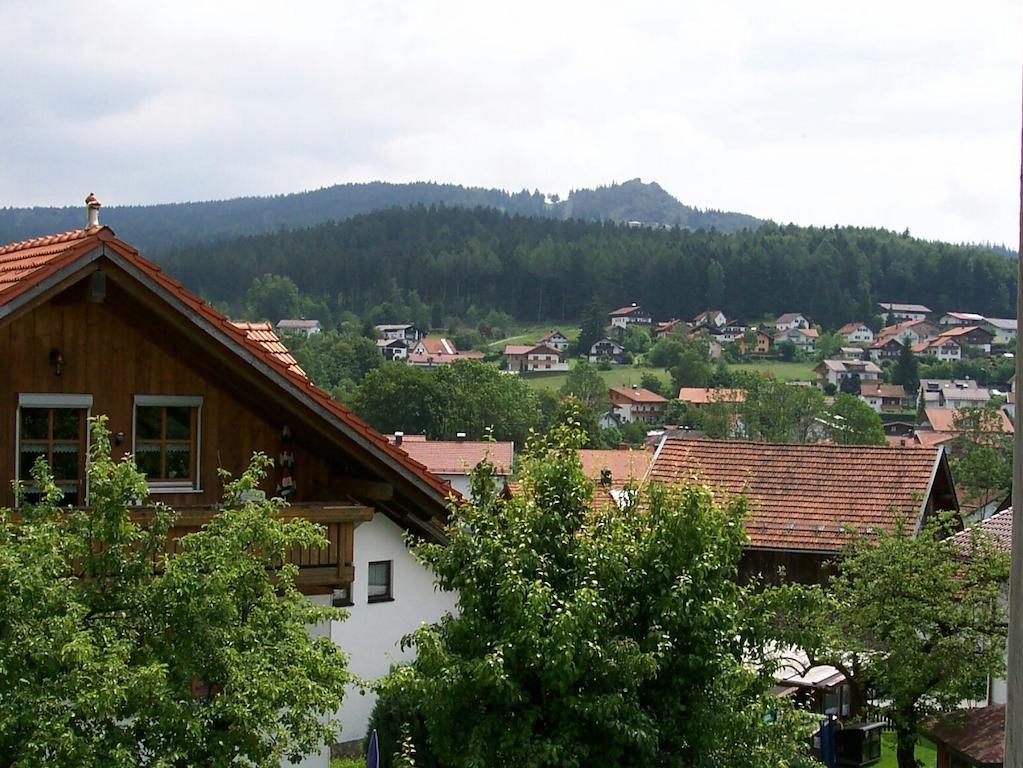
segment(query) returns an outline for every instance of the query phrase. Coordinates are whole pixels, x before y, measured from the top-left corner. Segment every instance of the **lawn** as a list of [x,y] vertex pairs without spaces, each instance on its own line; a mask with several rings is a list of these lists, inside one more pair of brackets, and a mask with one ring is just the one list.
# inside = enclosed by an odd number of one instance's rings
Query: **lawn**
[[502,351],[507,344],[527,344],[537,342],[541,336],[554,329],[560,330],[571,342],[577,339],[580,332],[579,328],[556,324],[551,322],[515,329],[515,335],[493,341],[488,344],[491,351]]
[[[882,734],[882,759],[876,764],[876,768],[897,768],[895,733],[887,731]],[[936,765],[937,756],[935,747],[932,742],[921,737],[917,745],[915,753],[916,759],[926,768],[931,768]]]
[[[603,378],[608,387],[639,385],[641,377],[645,374],[652,374],[658,377],[666,387],[670,388],[670,378],[665,370],[646,367],[639,367],[628,365],[614,366],[608,371],[598,371],[599,375]],[[532,387],[537,390],[556,391],[564,385],[567,379],[568,372],[549,374],[545,373],[535,374],[526,374],[521,377]],[[569,364],[574,365],[575,360]]]
[[357,757],[335,758],[330,761],[330,768],[364,768],[366,763],[365,757],[359,756]]
[[816,375],[813,369],[817,363],[813,361],[789,362],[774,360],[764,360],[755,362],[730,364],[729,369],[751,371],[769,374],[782,381],[816,381]]

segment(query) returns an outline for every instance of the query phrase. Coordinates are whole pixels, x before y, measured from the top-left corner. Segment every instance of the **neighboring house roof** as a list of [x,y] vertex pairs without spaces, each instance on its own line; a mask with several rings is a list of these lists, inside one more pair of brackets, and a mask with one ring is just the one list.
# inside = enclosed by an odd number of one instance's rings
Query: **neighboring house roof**
[[746,494],[750,502],[750,516],[746,526],[751,546],[759,548],[839,553],[854,537],[853,530],[868,534],[876,530],[893,530],[900,516],[913,523],[918,522],[940,474],[943,506],[958,507],[943,450],[912,446],[904,448],[823,444],[780,444],[700,439],[666,438],[657,450],[648,478],[665,482],[699,482],[730,495]]
[[514,457],[514,444],[510,442],[410,440],[403,438],[400,448],[416,461],[426,466],[431,473],[442,475],[460,475],[467,474],[485,459],[495,467],[500,475],[510,475]]
[[932,310],[924,305],[918,304],[892,303],[886,302],[880,302],[879,306],[886,310],[917,313],[929,314]]
[[845,335],[856,331],[862,328],[867,327],[861,322],[853,322],[843,325],[839,330],[839,332]]
[[411,459],[343,405],[315,386],[288,355],[284,355],[262,331],[259,324],[236,324],[161,270],[159,266],[141,256],[137,249],[116,237],[111,228],[103,226],[24,241],[0,247],[0,319],[56,289],[66,280],[78,276],[99,258],[106,258],[154,293],[192,323],[204,330],[228,351],[235,354],[250,366],[255,375],[265,376],[275,385],[307,406],[374,459],[427,495],[441,515],[452,490],[448,483],[428,472],[424,466]]
[[390,339],[380,339],[376,340],[376,345],[379,347],[387,347],[392,346],[405,348],[405,341],[400,338],[394,338]]
[[563,333],[556,329],[552,329],[542,336],[540,337],[539,342],[542,343],[550,340],[556,337],[567,340],[567,337]]
[[276,328],[282,330],[307,330],[320,327],[320,322],[317,320],[295,319],[280,319],[276,325]]
[[783,338],[792,334],[799,334],[808,338],[819,338],[818,330],[811,328],[809,329],[796,327],[798,328],[787,329],[776,334],[775,338]]
[[589,479],[599,482],[603,470],[610,470],[612,483],[620,485],[633,480],[641,480],[648,470],[653,455],[651,451],[645,450],[612,450],[580,449],[577,451],[584,472]]
[[938,339],[946,337],[955,337],[967,335],[972,333],[979,332],[988,335],[992,335],[991,332],[976,325],[966,326],[950,328],[942,332],[938,337]]
[[476,351],[471,351],[467,352],[457,352],[452,354],[438,353],[408,353],[407,360],[409,364],[433,365],[444,365],[453,363],[462,360],[480,360],[484,358],[484,353]]
[[503,352],[504,355],[525,355],[535,347],[532,345],[506,345],[506,346]]
[[645,388],[633,387],[611,387],[608,391],[636,403],[666,403],[667,399],[660,395]]
[[902,342],[892,334],[887,336],[881,336],[868,346],[868,349],[880,349],[892,344],[898,345],[900,347],[904,346]]
[[696,405],[701,405],[716,402],[725,402],[738,403],[745,402],[746,392],[740,389],[724,388],[682,387],[679,392],[678,399],[684,402]]
[[[931,429],[936,432],[956,432],[954,421],[960,411],[952,408],[946,408],[926,407],[924,410],[925,420],[931,425]],[[1004,410],[997,410],[1002,433],[1014,433],[1013,424]]]
[[698,315],[693,318],[692,322],[696,324],[713,319],[719,315],[724,316],[724,313],[719,310],[709,310],[698,313]]
[[931,740],[963,761],[979,768],[1002,768],[1005,756],[1004,748],[1006,705],[1001,704],[971,709],[962,709],[942,715],[927,722],[922,730]]
[[986,323],[1000,330],[1012,331],[1016,331],[1018,327],[1018,320],[1013,318],[986,318]]
[[910,319],[888,326],[883,327],[879,332],[880,337],[896,336],[910,330],[919,333],[925,329],[936,330],[934,325],[926,319]]
[[866,360],[844,360],[829,359],[821,361],[815,368],[816,371],[822,367],[829,371],[837,373],[872,373],[880,375],[882,371],[874,362]]
[[679,319],[673,319],[672,320],[657,322],[654,334],[668,333],[683,321]]
[[591,352],[600,345],[610,345],[615,348],[619,350],[624,350],[624,347],[620,344],[612,339],[604,338],[594,343],[591,347]]
[[643,308],[636,304],[631,304],[633,305],[623,307],[613,310],[608,314],[611,316],[625,316],[636,313],[647,314]]
[[954,318],[961,321],[973,323],[983,322],[986,318],[984,316],[979,314],[966,312],[951,311],[945,313],[945,316]]
[[963,549],[969,551],[971,543],[971,529],[976,528],[990,534],[994,546],[1003,551],[1011,551],[1012,547],[1013,519],[1013,507],[997,512],[990,517],[977,523],[966,530],[956,533],[950,540]]
[[869,397],[894,398],[903,399],[907,396],[903,385],[893,385],[875,381],[861,382],[859,395]]
[[963,342],[957,338],[941,335],[930,340],[920,342],[911,346],[911,350],[916,353],[922,353],[932,348],[939,348],[947,344],[954,344],[961,347]]
[[417,347],[421,346],[427,354],[431,354],[436,355],[440,354],[453,355],[459,353],[453,342],[445,338],[423,338],[416,342]]
[[800,313],[784,313],[777,318],[775,322],[776,325],[790,323],[800,319],[807,319]]
[[375,330],[382,332],[405,330],[411,328],[415,328],[414,324],[381,324],[373,326]]

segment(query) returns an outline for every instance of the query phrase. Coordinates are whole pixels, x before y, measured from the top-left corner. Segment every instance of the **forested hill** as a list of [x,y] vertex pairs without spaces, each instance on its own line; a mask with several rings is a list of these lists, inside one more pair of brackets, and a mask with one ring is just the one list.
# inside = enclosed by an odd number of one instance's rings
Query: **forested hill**
[[[130,236],[132,242],[150,255],[174,248],[250,234],[272,233],[282,229],[303,228],[392,207],[443,205],[449,207],[490,207],[510,213],[559,219],[578,218],[594,221],[639,222],[652,226],[683,227],[731,232],[761,224],[761,220],[743,214],[697,209],[681,203],[655,183],[645,183],[637,179],[625,183],[571,192],[567,200],[548,199],[542,193],[524,191],[514,194],[501,190],[422,182],[399,184],[379,182],[338,185],[313,191],[269,197],[249,197],[215,201],[139,206],[104,207],[101,220],[111,227]],[[81,227],[85,216],[83,206],[59,208],[0,208],[0,244]]]
[[[304,230],[243,238],[175,251],[160,260],[169,272],[209,298],[239,309],[252,280],[267,273],[290,276],[304,294],[321,298],[325,312],[352,311],[362,315],[383,302],[430,308],[432,317],[465,316],[470,306],[504,311],[523,321],[556,318],[575,320],[595,297],[608,307],[638,300],[658,318],[689,317],[706,308],[721,308],[730,316],[752,319],[787,311],[800,311],[828,327],[872,315],[878,300],[923,303],[936,310],[963,309],[1003,317],[1015,316],[1016,263],[983,249],[922,241],[883,230],[848,228],[821,229],[769,224],[736,233],[654,229],[507,215],[493,209],[418,208],[382,211]],[[134,240],[130,229],[120,234]]]

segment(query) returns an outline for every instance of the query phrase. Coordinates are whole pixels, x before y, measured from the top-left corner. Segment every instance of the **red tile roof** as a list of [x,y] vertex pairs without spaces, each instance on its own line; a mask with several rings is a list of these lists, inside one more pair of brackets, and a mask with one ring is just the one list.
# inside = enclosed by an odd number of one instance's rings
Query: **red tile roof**
[[1012,547],[1013,519],[1013,508],[1009,507],[976,524],[969,529],[956,533],[950,540],[965,550],[970,548],[972,528],[976,528],[991,535],[995,546],[1004,551],[1011,551]]
[[842,326],[838,331],[843,334],[848,334],[857,331],[861,327],[865,325],[861,322],[851,322]]
[[903,399],[907,396],[903,385],[896,385],[888,384],[878,381],[861,381],[859,395],[886,398],[894,398]]
[[923,728],[924,733],[940,746],[969,759],[970,764],[982,768],[1002,768],[1004,761],[1004,747],[1006,704],[971,709],[959,710],[931,720]]
[[159,266],[141,256],[133,246],[117,238],[109,227],[97,227],[14,243],[0,247],[0,309],[25,292],[37,286],[48,277],[73,264],[80,257],[102,247],[108,257],[120,257],[159,286],[201,319],[222,333],[234,347],[251,355],[295,387],[308,403],[325,409],[355,436],[367,442],[372,452],[405,468],[424,490],[443,500],[453,493],[449,483],[427,472],[426,467],[411,459],[343,405],[315,386],[304,373],[274,349],[268,347],[272,342],[250,338],[250,332],[260,338],[260,330],[240,327],[161,270]]
[[667,399],[647,389],[636,387],[611,387],[608,392],[637,403],[666,403]]
[[647,450],[613,450],[579,449],[578,453],[584,472],[589,479],[599,481],[603,470],[610,470],[613,485],[620,485],[632,480],[641,480],[645,475],[649,467],[653,454]]
[[[931,425],[931,429],[936,432],[955,432],[955,419],[959,412],[956,408],[924,408],[925,420]],[[1013,424],[1004,411],[998,410],[1001,432],[1010,434],[1014,432]]]
[[941,454],[940,449],[812,444],[777,444],[699,439],[667,438],[658,449],[648,478],[665,482],[702,482],[725,494],[747,494],[751,503],[751,516],[746,526],[751,546],[762,548],[839,552],[853,537],[846,527],[863,532],[892,529],[900,516],[916,522],[928,496]]
[[426,466],[431,473],[454,475],[468,474],[479,463],[486,458],[503,475],[510,474],[514,457],[514,447],[513,442],[404,440],[400,448],[416,461]]
[[627,316],[634,313],[648,314],[643,309],[641,306],[635,304],[623,307],[613,310],[608,314],[611,316]]
[[290,370],[305,377],[305,372],[299,365],[286,346],[282,343],[269,322],[238,322],[232,321],[233,325],[246,333],[248,339],[259,344],[268,352],[273,355],[282,363],[288,366]]

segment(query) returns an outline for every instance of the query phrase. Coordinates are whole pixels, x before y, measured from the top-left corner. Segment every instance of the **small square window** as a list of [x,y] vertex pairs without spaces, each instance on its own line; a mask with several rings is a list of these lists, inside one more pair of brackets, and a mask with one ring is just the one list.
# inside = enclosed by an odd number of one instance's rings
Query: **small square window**
[[368,602],[379,602],[392,600],[392,561],[377,561],[368,563]]

